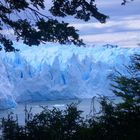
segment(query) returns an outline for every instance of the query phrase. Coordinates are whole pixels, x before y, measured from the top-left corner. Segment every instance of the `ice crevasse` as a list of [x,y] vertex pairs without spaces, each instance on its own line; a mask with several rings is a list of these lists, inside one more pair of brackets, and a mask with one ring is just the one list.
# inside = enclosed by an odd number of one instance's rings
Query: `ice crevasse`
[[0,53],[0,109],[4,109],[8,108],[15,107],[17,103],[24,102],[44,101],[49,100],[69,99],[78,98],[90,98],[98,94],[108,95],[112,95],[112,92],[110,90],[110,81],[107,77],[116,69],[124,73],[126,72],[124,66],[128,64],[130,60],[130,56],[136,53],[140,54],[140,48],[123,48],[110,45],[86,47],[77,47],[72,45],[68,46],[64,45],[48,44],[39,46],[35,46],[30,48],[25,45],[17,43],[19,44],[15,44],[15,47],[20,49],[20,51],[15,53],[14,52],[6,53],[2,51]]

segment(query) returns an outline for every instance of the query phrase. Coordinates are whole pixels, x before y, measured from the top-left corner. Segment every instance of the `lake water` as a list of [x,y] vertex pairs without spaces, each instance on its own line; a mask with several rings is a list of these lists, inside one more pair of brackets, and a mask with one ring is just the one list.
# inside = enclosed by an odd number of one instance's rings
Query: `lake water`
[[[41,112],[42,110],[41,106],[48,106],[49,109],[52,109],[54,107],[64,110],[62,109],[65,109],[68,104],[75,103],[79,105],[77,105],[78,109],[83,111],[82,115],[85,117],[85,116],[89,115],[91,108],[91,103],[92,99],[74,99],[72,100],[63,100],[49,101],[41,102],[27,103],[18,104],[16,108],[0,111],[0,118],[4,117],[8,117],[6,116],[11,112],[12,112],[17,115],[18,115],[18,119],[19,123],[23,124],[22,123],[24,122],[25,114],[24,109],[25,111],[25,105],[27,106],[28,110],[32,107],[32,112],[35,114]],[[95,103],[97,109],[99,105],[99,104],[100,103]]]

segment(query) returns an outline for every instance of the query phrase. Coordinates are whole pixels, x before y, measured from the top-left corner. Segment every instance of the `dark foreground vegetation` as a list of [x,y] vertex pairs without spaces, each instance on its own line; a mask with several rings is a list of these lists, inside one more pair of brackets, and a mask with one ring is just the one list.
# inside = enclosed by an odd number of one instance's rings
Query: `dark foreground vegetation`
[[1,127],[2,135],[1,139],[4,140],[140,140],[140,55],[135,55],[132,59],[132,64],[126,67],[127,69],[127,73],[128,74],[124,75],[117,71],[112,77],[112,89],[116,96],[116,98],[120,97],[123,101],[117,104],[110,100],[106,97],[100,97],[99,101],[101,105],[100,112],[96,112],[92,115],[87,118],[82,118],[82,111],[78,110],[75,104],[68,105],[65,110],[61,110],[57,108],[51,110],[45,107],[41,113],[34,115],[29,111],[25,110],[25,125],[21,126],[18,122],[18,118],[13,118],[10,114],[7,119],[3,117]]

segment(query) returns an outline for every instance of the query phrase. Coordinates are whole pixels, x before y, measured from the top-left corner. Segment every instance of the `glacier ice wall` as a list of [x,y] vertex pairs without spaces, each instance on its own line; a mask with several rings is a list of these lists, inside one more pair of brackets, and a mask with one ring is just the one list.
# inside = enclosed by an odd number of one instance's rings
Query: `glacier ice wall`
[[88,98],[92,97],[97,94],[112,95],[109,84],[108,75],[112,73],[116,69],[125,73],[124,65],[128,64],[130,60],[130,56],[136,53],[140,53],[140,48],[123,48],[111,46],[111,45],[81,48],[73,46],[66,46],[50,44],[44,45],[37,47],[35,46],[30,49],[30,48],[22,44],[16,44],[14,45],[22,51],[14,53],[8,53],[0,52],[0,69],[1,67],[0,76],[0,109],[8,108],[13,107],[19,102],[28,102],[48,100],[64,99],[83,98]]
[[8,78],[8,74],[6,68],[2,62],[0,58],[0,110],[8,108],[15,107],[16,103],[14,99],[12,94],[13,90],[13,86],[10,82]]

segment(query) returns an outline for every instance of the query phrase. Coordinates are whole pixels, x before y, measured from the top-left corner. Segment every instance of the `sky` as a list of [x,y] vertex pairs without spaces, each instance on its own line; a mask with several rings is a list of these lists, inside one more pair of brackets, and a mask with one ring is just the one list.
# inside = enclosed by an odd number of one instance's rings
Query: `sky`
[[[105,24],[102,24],[94,18],[87,22],[86,22],[72,18],[74,17],[61,18],[57,18],[59,19],[69,23],[79,30],[80,37],[83,39],[84,43],[92,45],[112,44],[117,45],[123,47],[140,47],[140,0],[135,0],[132,2],[127,3],[125,6],[121,6],[122,0],[96,0],[95,4],[96,2],[99,11],[109,16],[109,18]],[[48,10],[51,6],[51,0],[45,0],[46,10],[42,12],[48,15],[49,15]],[[3,32],[6,34],[12,34],[10,30],[6,31]]]
[[140,47],[138,44],[140,44],[140,0],[135,0],[132,2],[128,3],[124,6],[121,5],[122,0],[96,0],[97,6],[99,10],[100,11],[109,16],[109,18],[105,24],[102,24],[97,21],[94,19],[93,19],[88,22],[77,22],[73,20],[69,20],[71,24],[75,26],[78,29],[82,39],[87,43],[95,45],[100,44],[113,44],[118,45],[122,47]]

